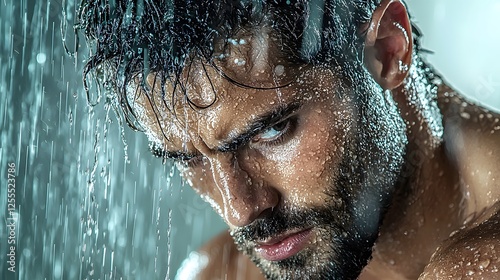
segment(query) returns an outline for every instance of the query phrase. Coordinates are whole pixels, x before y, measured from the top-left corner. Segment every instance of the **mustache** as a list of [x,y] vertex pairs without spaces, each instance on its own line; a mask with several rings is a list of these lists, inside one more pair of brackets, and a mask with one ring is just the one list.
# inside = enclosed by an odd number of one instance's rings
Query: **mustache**
[[347,213],[342,209],[333,209],[330,207],[321,206],[319,207],[304,208],[292,207],[284,207],[274,211],[267,217],[259,219],[248,225],[231,230],[230,234],[235,239],[236,243],[241,245],[249,242],[253,242],[266,239],[283,233],[291,230],[300,229],[304,229],[314,227],[321,227],[327,225],[337,224],[340,229],[344,227],[341,222]]

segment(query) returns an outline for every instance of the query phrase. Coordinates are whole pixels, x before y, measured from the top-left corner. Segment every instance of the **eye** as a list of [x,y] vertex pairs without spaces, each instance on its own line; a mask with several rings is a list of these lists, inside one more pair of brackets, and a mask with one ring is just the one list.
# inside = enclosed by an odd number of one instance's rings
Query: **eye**
[[280,144],[284,139],[291,131],[293,127],[292,119],[287,119],[280,122],[264,130],[260,133],[255,136],[252,140],[253,143],[274,144]]

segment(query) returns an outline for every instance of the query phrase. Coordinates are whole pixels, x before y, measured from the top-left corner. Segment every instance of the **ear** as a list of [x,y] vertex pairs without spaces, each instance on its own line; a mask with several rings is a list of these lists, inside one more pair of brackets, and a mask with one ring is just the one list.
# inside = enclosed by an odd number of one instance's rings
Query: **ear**
[[412,58],[413,44],[412,34],[410,21],[405,7],[400,0],[384,0],[374,12],[366,32],[364,62],[368,70],[383,89],[393,89],[401,85],[408,73]]

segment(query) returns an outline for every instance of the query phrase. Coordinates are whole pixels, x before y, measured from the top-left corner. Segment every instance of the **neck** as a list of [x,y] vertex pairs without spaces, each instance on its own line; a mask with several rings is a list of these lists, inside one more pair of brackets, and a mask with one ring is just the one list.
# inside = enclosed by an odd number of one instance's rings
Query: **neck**
[[380,272],[392,270],[393,276],[388,275],[387,279],[394,278],[417,279],[438,245],[460,226],[461,213],[457,213],[456,206],[460,204],[462,198],[456,190],[459,186],[458,177],[446,155],[443,143],[443,129],[442,118],[437,100],[438,91],[442,84],[442,80],[429,69],[416,55],[405,83],[393,91],[394,98],[406,123],[408,139],[406,159],[397,193],[381,228],[380,235],[374,248],[373,259],[366,271]]
[[413,142],[425,141],[427,144],[427,149],[432,149],[438,147],[441,143],[443,139],[443,131],[442,116],[437,101],[439,88],[443,83],[442,79],[434,73],[432,69],[426,65],[418,55],[414,55],[412,64],[407,77],[402,85],[393,90],[393,96],[399,107],[402,115],[406,122],[407,128],[407,132],[410,143]]

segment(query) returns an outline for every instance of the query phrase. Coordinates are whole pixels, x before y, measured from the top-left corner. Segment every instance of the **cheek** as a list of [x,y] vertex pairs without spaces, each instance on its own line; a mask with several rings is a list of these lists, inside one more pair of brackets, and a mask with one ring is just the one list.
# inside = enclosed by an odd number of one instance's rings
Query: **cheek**
[[335,179],[338,175],[338,168],[351,127],[350,121],[345,121],[353,118],[346,118],[344,113],[329,112],[321,111],[324,113],[317,113],[307,118],[307,120],[302,126],[294,152],[289,152],[290,157],[283,157],[281,161],[271,163],[270,169],[274,169],[276,173],[275,184],[280,187],[287,198],[295,203],[299,203],[302,205],[319,205],[324,203],[326,196],[325,191],[330,191],[335,185]]

